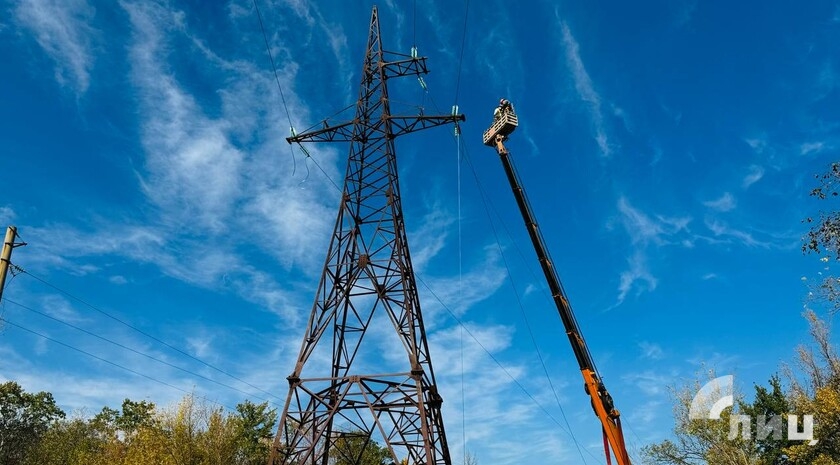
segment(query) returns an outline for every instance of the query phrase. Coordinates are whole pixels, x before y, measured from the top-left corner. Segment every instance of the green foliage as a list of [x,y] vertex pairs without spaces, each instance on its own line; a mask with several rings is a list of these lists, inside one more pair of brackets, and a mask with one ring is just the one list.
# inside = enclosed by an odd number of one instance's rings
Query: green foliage
[[797,443],[784,450],[794,464],[840,464],[840,357],[835,346],[831,342],[831,335],[829,326],[813,312],[808,310],[805,315],[810,325],[810,332],[813,342],[808,346],[801,346],[798,351],[799,358],[798,362],[799,376],[792,379],[789,401],[795,415],[814,415],[814,438],[819,442],[813,446],[801,443]]
[[239,417],[236,424],[239,450],[240,454],[237,463],[244,465],[264,464],[268,461],[270,450],[270,443],[273,437],[277,416],[276,409],[268,409],[268,401],[257,405],[247,400],[236,406]]
[[371,440],[367,433],[360,431],[353,431],[349,432],[344,432],[333,442],[333,449],[330,455],[330,465],[384,465],[391,461],[388,449]]
[[[836,260],[840,260],[840,212],[836,211],[825,212],[821,210],[817,218],[808,217],[803,221],[811,226],[803,241],[802,249],[804,253],[814,252],[819,254],[824,252],[826,262],[831,256]],[[836,162],[831,164],[829,171],[816,176],[820,185],[811,191],[810,195],[820,200],[835,199],[840,195],[840,190],[837,185],[840,181],[840,163]],[[812,292],[821,300],[832,305],[832,312],[840,312],[840,279],[834,276],[829,275],[824,277],[822,281]]]
[[29,451],[37,445],[39,441],[53,423],[57,420],[65,417],[65,413],[57,406],[51,394],[46,392],[40,392],[36,394],[26,393],[19,384],[12,382],[0,383],[0,465],[14,465],[22,463]]
[[112,435],[122,435],[125,441],[130,441],[136,434],[139,429],[145,427],[149,428],[155,426],[157,421],[155,414],[155,406],[153,403],[144,401],[136,402],[129,399],[125,399],[122,404],[121,411],[114,410],[106,406],[91,421],[92,426],[103,434]]
[[[762,418],[770,418],[774,416],[782,416],[782,426],[786,429],[787,421],[785,417],[793,411],[782,388],[781,380],[778,375],[773,375],[769,381],[769,389],[763,386],[755,385],[755,398],[751,404],[741,404],[741,411],[753,419]],[[762,438],[758,437],[757,425],[754,420],[751,425],[751,435],[755,440],[755,446],[758,457],[758,463],[765,465],[773,465],[781,462],[785,447],[795,444],[785,438],[780,439],[769,436]]]
[[[836,212],[825,213],[821,211],[817,220],[811,217],[806,218],[805,222],[811,224],[811,228],[804,239],[802,248],[803,252],[814,252],[818,253],[825,252],[840,260],[840,213]],[[821,200],[838,197],[839,193],[837,186],[840,181],[840,163],[834,162],[826,173],[815,176],[819,180],[820,186],[812,190],[810,195]]]
[[790,458],[792,463],[801,464],[814,464],[819,463],[827,465],[840,465],[840,392],[834,386],[826,386],[818,388],[814,396],[798,396],[794,398],[796,411],[802,414],[814,414],[814,438],[818,440],[818,444],[812,445],[800,442],[788,447],[784,451]]
[[[731,409],[724,410],[720,420],[690,419],[689,412],[692,400],[701,387],[699,381],[673,392],[675,421],[674,440],[666,440],[660,443],[645,446],[642,451],[646,463],[665,465],[752,465],[758,463],[753,442],[739,437],[729,440]],[[708,380],[714,379],[714,374],[710,372]]]
[[[267,462],[277,416],[276,410],[269,408],[268,402],[258,404],[248,401],[238,404],[235,412],[226,412],[220,408],[210,406],[205,400],[188,395],[172,408],[160,410],[151,402],[125,399],[120,410],[106,407],[90,419],[61,420],[64,416],[49,393],[27,394],[17,383],[6,383],[0,387],[0,452],[0,465],[262,465]],[[379,447],[372,443],[363,453],[368,465],[382,465],[375,457]]]
[[75,419],[70,421],[56,423],[45,432],[37,446],[32,449],[24,462],[28,465],[62,465],[66,464],[83,465],[94,465],[105,462],[101,461],[103,451],[107,442],[90,423],[80,419]]

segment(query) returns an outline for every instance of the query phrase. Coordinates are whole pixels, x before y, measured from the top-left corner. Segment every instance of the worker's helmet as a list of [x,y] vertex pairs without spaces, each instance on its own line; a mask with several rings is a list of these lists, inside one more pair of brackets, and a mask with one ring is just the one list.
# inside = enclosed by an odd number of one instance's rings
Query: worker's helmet
[[506,100],[503,98],[501,98],[499,103],[502,104],[504,104]]

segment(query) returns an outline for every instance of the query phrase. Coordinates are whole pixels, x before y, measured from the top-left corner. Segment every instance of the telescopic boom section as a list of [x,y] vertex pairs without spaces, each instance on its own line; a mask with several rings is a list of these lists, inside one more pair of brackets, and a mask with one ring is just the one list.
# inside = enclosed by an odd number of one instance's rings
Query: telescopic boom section
[[[509,114],[502,113],[501,118],[503,124],[499,124],[498,117],[484,135],[484,143],[491,146],[490,140],[497,150],[537,255],[542,269],[584,379],[585,392],[590,396],[593,409],[602,424],[606,449],[607,441],[619,465],[631,465],[626,449],[618,410],[614,406],[613,401],[602,381],[586,345],[545,243],[519,178],[504,142],[518,124],[511,109]],[[605,451],[609,463],[609,451]],[[514,118],[512,126],[510,118]]]

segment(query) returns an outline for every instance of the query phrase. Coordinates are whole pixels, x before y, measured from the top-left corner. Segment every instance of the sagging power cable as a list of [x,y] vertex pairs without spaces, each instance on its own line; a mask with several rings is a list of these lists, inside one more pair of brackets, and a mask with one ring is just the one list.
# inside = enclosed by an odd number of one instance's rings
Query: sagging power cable
[[[58,340],[16,323],[6,318],[2,318],[2,322],[16,328],[42,338],[46,340],[95,359],[125,371],[179,391],[188,395],[193,393],[189,391],[164,381],[145,374],[117,363],[83,350],[64,342]],[[236,412],[236,409],[212,400],[206,399],[209,402],[224,408],[232,412]]]
[[33,308],[10,299],[4,299],[9,303],[28,311],[61,324],[105,342],[170,367],[192,376],[196,377],[247,396],[253,396],[248,392],[186,369],[128,346],[95,333]]
[[224,370],[196,357],[129,323],[125,321],[73,294],[35,275],[28,271],[18,267],[21,273],[26,275],[57,291],[91,309],[124,326],[148,338],[157,343],[162,345],[211,369],[266,395],[276,399],[284,400],[271,393],[252,384]]

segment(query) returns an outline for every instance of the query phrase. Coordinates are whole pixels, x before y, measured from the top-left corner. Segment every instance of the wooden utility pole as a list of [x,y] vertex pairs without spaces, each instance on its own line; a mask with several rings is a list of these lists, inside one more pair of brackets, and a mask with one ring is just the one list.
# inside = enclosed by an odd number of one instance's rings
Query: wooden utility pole
[[10,263],[11,253],[13,248],[18,246],[25,245],[25,243],[16,243],[14,242],[17,237],[17,228],[14,226],[8,226],[3,245],[2,252],[0,254],[0,300],[2,300],[3,290],[5,285],[6,277]]

